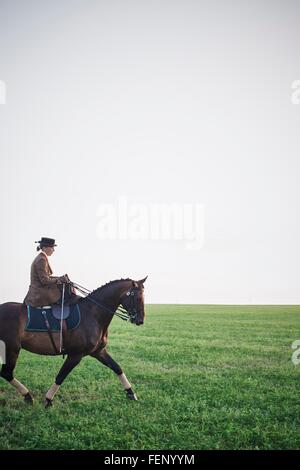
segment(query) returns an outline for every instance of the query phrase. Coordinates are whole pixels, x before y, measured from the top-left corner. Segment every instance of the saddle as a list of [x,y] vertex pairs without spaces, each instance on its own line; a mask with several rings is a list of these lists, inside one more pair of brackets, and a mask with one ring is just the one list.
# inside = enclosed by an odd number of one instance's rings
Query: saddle
[[58,320],[65,320],[69,317],[70,313],[70,306],[68,305],[64,305],[63,308],[59,305],[53,305],[52,308],[52,312],[51,312],[54,318]]
[[79,299],[83,298],[73,293],[72,293],[70,297],[65,302],[63,306],[63,310],[62,312],[61,300],[57,301],[56,303],[51,306],[46,306],[42,308],[46,309],[50,309],[53,308],[51,312],[55,319],[60,320],[64,320],[68,318],[70,314],[71,310],[71,306],[78,303]]

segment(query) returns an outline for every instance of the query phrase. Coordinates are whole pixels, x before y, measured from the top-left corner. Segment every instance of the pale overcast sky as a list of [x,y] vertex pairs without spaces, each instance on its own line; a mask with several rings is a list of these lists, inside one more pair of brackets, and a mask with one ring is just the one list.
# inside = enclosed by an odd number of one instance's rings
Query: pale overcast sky
[[[146,302],[202,303],[300,303],[300,226],[299,222],[300,188],[300,105],[291,104],[292,83],[300,78],[300,2],[295,0],[211,1],[191,0],[0,0],[0,79],[6,86],[6,103],[0,105],[0,146],[1,268],[0,301],[23,300],[28,288],[30,265],[35,253],[34,241],[43,236],[56,238],[58,247],[51,261],[56,275],[67,272],[72,279],[92,289],[119,277],[141,278],[147,275]],[[99,237],[99,206],[110,203],[117,209],[120,197],[127,198],[129,205],[141,204],[148,208],[153,204],[204,205],[204,243],[200,250],[188,250],[184,240],[124,239],[106,240]]]

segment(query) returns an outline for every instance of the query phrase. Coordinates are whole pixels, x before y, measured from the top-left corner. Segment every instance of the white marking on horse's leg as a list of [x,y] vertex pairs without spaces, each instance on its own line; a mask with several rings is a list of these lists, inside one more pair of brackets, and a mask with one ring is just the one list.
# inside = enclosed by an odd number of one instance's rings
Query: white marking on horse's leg
[[120,380],[127,394],[127,397],[132,400],[137,400],[137,397],[133,391],[131,387],[131,385],[126,376],[123,372],[121,375],[118,375],[119,380]]
[[9,382],[13,387],[17,389],[20,394],[24,396],[28,394],[29,392],[29,390],[21,383],[16,379],[14,378],[13,380]]
[[131,385],[126,376],[123,372],[120,376],[119,374],[118,377],[124,388],[126,390],[131,388]]
[[58,391],[60,387],[61,386],[54,383],[50,388],[46,394],[46,399],[53,401],[52,400],[53,398],[57,391]]

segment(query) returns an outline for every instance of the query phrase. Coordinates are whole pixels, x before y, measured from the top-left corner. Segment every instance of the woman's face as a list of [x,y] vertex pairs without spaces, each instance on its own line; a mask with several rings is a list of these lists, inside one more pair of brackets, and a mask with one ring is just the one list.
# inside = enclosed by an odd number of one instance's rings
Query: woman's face
[[55,247],[43,247],[43,251],[48,255],[46,256],[51,256],[54,252],[55,251]]

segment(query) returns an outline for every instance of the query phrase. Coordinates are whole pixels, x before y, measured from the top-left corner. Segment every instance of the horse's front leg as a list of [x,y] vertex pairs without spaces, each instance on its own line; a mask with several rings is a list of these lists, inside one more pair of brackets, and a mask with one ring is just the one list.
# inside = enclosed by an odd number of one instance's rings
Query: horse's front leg
[[136,396],[132,389],[131,385],[126,376],[117,362],[110,356],[105,348],[98,350],[90,355],[100,361],[103,364],[115,372],[124,388],[128,398],[132,400],[137,400]]
[[52,405],[52,403],[54,396],[67,376],[80,362],[83,356],[84,355],[68,355],[55,380],[55,382],[50,388],[46,394],[46,407],[48,407]]

